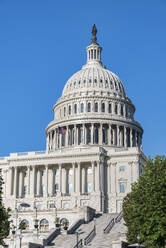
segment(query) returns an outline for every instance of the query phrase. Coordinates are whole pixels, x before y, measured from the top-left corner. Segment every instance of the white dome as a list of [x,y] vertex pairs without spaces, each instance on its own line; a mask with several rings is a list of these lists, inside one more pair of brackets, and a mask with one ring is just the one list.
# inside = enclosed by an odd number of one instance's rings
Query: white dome
[[79,71],[74,74],[70,78],[67,82],[64,88],[63,93],[62,95],[65,96],[69,94],[78,92],[87,91],[105,91],[110,93],[111,94],[115,95],[115,94],[120,96],[121,97],[125,98],[126,96],[125,90],[123,85],[120,79],[112,72],[104,68],[101,63],[97,62],[91,63],[86,62],[88,63]]

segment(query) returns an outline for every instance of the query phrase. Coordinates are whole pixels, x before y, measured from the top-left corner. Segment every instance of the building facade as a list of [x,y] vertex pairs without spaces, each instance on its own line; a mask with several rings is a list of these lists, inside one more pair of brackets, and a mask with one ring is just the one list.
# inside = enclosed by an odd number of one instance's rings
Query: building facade
[[26,222],[28,230],[33,230],[35,217],[38,219],[40,229],[44,228],[48,230],[54,227],[55,223],[55,216],[67,219],[70,225],[78,219],[82,213],[80,209],[84,206],[89,206],[101,213],[105,212],[112,213],[120,212],[122,208],[122,202],[124,197],[131,189],[131,184],[137,180],[147,159],[142,151],[142,140],[143,130],[140,124],[134,120],[135,107],[127,95],[124,87],[119,77],[104,67],[101,61],[101,56],[102,48],[97,42],[96,35],[97,31],[95,26],[93,26],[91,44],[86,48],[87,54],[87,61],[80,71],[76,72],[67,82],[64,88],[62,95],[53,108],[54,116],[54,120],[47,125],[46,130],[46,151],[42,151],[18,153],[13,153],[8,157],[0,158],[0,165],[5,183],[3,199],[5,206],[12,208],[12,216],[13,222],[22,221]]

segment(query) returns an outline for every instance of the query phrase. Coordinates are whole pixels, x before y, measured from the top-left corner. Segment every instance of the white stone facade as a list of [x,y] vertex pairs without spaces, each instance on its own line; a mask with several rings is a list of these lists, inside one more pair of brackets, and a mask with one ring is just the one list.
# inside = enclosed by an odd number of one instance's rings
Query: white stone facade
[[[140,124],[134,120],[135,107],[127,96],[123,85],[119,78],[113,73],[105,69],[101,61],[101,53],[102,49],[93,38],[91,43],[87,48],[87,63],[80,71],[76,73],[69,79],[64,88],[62,95],[53,108],[54,114],[54,120],[46,127],[46,151],[19,153],[12,154],[8,157],[0,158],[0,165],[5,183],[3,199],[5,206],[12,208],[12,218],[15,224],[18,221],[26,220],[29,229],[34,230],[34,220],[36,217],[36,212],[35,208],[37,208],[37,218],[41,229],[48,230],[54,227],[55,216],[68,219],[70,225],[81,217],[82,213],[80,209],[84,206],[89,206],[93,208],[98,212],[106,212],[113,213],[121,211],[123,197],[131,190],[131,184],[137,180],[145,163],[146,158],[142,151],[142,138],[143,130]],[[16,218],[16,209],[18,209],[18,218]]]

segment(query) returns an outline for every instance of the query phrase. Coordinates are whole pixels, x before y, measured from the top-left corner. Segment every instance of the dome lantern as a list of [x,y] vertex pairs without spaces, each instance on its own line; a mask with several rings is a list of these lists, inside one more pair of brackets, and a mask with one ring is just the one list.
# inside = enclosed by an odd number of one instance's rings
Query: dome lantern
[[87,61],[88,65],[90,62],[90,64],[96,62],[102,63],[101,62],[101,56],[102,46],[101,48],[97,42],[97,36],[96,38],[97,30],[95,23],[92,28],[92,33],[91,44],[86,48],[87,54]]

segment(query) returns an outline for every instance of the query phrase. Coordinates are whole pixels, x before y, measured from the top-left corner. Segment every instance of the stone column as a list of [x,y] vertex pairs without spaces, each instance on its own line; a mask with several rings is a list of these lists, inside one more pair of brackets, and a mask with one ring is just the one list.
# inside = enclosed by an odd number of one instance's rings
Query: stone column
[[86,168],[82,167],[82,192],[84,195],[85,191],[85,169]]
[[102,130],[103,124],[100,124],[99,129],[99,145],[102,145],[102,140],[103,142],[102,137]]
[[94,139],[95,141],[94,136],[94,123],[92,123],[91,126],[91,144],[94,144]]
[[55,192],[55,170],[53,167],[51,171],[52,172],[52,176],[51,185],[51,195],[54,196]]
[[98,160],[97,162],[97,186],[96,184],[97,188],[98,193],[99,192],[101,188],[100,185],[100,164]]
[[73,136],[74,140],[74,145],[77,145],[77,129],[75,124],[74,126],[74,138]]
[[16,199],[17,196],[17,190],[18,176],[18,169],[16,166],[14,169],[14,181],[13,188],[14,186],[13,194]]
[[127,145],[126,134],[127,130],[125,126],[124,127],[124,146],[126,149]]
[[37,180],[36,187],[37,185],[36,189],[37,187],[36,192],[37,196],[39,196],[40,192],[40,171],[38,167],[37,171],[36,175],[37,173]]
[[132,147],[133,146],[132,141],[132,128],[130,128],[130,147]]
[[111,166],[111,193],[115,194],[116,192],[116,163],[112,163],[110,164]]
[[86,144],[85,134],[86,134],[85,124],[83,124],[83,144]]
[[36,192],[36,169],[34,165],[32,168],[32,182],[30,188],[32,198],[35,196]]
[[120,129],[118,124],[117,127],[117,146],[120,146],[120,142],[119,135],[120,137],[119,133]]
[[57,133],[55,128],[54,133],[53,146],[53,150],[57,149],[56,148],[56,137]]
[[87,128],[85,124],[85,129],[84,140],[84,144],[87,144]]
[[19,191],[19,196],[22,197],[23,195],[23,176],[24,172],[22,171],[20,171],[20,178],[19,182],[20,180]]
[[47,197],[48,197],[48,165],[45,165],[45,189],[44,196]]
[[72,163],[72,192],[74,195],[75,191],[75,163]]
[[110,164],[108,164],[107,171],[107,177],[108,175],[107,180],[108,186],[107,184],[108,194],[112,193],[111,192],[110,185]]
[[8,195],[10,198],[12,191],[12,169],[10,166],[8,169],[8,182],[7,180],[8,188]]
[[78,164],[77,178],[77,190],[79,195],[81,192],[81,186],[80,188],[81,184],[80,186],[81,178],[81,166],[80,162],[76,164]]
[[29,197],[30,193],[30,166],[28,166],[27,169],[27,175],[28,179],[27,188],[27,193]]
[[111,126],[112,125],[108,124],[108,145],[111,145]]
[[62,164],[59,164],[59,185],[60,193],[62,193]]
[[67,124],[66,129],[66,137],[65,146],[68,146],[69,145],[68,141],[69,133],[69,126]]
[[92,166],[92,180],[93,192],[95,192],[95,163],[93,160],[91,164]]
[[48,152],[49,150],[49,134],[47,134],[46,149]]

